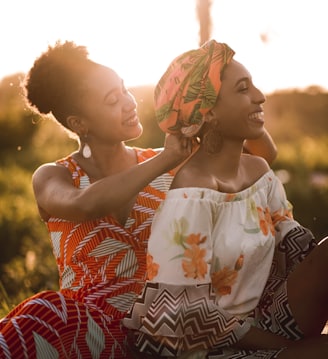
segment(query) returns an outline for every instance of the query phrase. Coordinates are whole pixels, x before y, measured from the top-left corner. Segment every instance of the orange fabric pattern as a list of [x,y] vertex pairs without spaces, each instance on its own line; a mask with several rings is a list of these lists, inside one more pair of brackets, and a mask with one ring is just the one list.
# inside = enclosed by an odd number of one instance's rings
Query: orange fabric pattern
[[225,65],[230,62],[235,52],[228,45],[211,40],[198,49],[186,52],[174,59],[160,80],[155,89],[155,114],[160,127],[165,132],[176,133],[180,131],[188,137],[194,136],[198,131],[203,123],[203,117],[215,104],[221,85],[220,74]]
[[[60,288],[59,292],[45,291],[27,299],[0,321],[0,358],[30,358],[43,357],[76,359],[81,358],[130,358],[126,345],[126,331],[121,325],[121,320],[143,288],[146,274],[146,249],[153,215],[155,210],[164,198],[173,177],[169,172],[156,179],[139,193],[131,215],[123,227],[115,219],[109,216],[97,220],[75,223],[52,217],[47,224],[58,267],[60,280]],[[89,178],[71,156],[58,162],[69,168],[75,186],[80,188],[89,185]],[[140,163],[156,154],[153,150],[135,149]]]

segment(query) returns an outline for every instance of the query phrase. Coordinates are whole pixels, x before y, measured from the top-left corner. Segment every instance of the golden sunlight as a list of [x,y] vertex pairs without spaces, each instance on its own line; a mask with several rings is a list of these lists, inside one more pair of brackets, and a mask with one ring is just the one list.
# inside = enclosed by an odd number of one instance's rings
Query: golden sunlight
[[[9,2],[2,2],[0,6],[2,17],[0,29],[2,36],[0,68],[0,78],[19,72],[27,72],[36,57],[57,40],[71,40],[88,47],[91,58],[106,65],[113,67],[125,80],[127,86],[155,84],[173,58],[182,52],[198,46],[199,34],[199,26],[196,14],[196,0],[95,0],[71,1],[13,0]],[[301,0],[296,3],[283,0],[212,0],[211,12],[212,22],[212,37],[219,41],[228,43],[236,52],[236,59],[244,63],[252,73],[257,86],[266,92],[289,88],[303,88],[309,86],[320,86],[328,89],[328,73],[325,69],[328,57],[324,47],[328,26],[324,16],[323,2],[319,0]]]

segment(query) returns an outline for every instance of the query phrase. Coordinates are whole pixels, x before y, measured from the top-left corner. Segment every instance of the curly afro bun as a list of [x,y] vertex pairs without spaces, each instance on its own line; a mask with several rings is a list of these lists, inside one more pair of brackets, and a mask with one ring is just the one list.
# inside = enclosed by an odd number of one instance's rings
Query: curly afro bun
[[95,63],[88,59],[88,52],[85,46],[78,46],[73,42],[67,41],[63,43],[57,41],[54,46],[49,46],[46,52],[42,53],[40,57],[36,59],[32,67],[27,75],[25,83],[26,97],[28,104],[38,111],[41,114],[47,114],[51,113],[60,123],[66,127],[66,120],[67,116],[78,113],[80,101],[85,88],[83,80],[90,69],[90,65]]

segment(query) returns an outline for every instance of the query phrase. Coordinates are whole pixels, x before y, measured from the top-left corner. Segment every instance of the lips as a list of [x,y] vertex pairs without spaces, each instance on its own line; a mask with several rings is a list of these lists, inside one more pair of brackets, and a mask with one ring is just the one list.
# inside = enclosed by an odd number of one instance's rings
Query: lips
[[250,121],[251,119],[251,121],[263,124],[264,122],[264,112],[262,111],[257,112],[251,113],[248,117]]
[[135,113],[134,115],[130,117],[124,121],[124,125],[133,126],[138,125],[139,123],[139,119],[137,115]]

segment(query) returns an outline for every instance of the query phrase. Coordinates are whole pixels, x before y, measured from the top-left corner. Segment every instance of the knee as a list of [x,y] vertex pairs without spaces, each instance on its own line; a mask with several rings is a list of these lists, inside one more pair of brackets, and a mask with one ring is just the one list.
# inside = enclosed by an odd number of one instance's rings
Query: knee
[[318,247],[317,249],[320,254],[320,258],[323,258],[325,265],[328,265],[328,236],[324,238],[319,242]]
[[318,244],[320,246],[322,245],[327,247],[328,249],[328,236],[325,237],[321,240],[320,241]]

